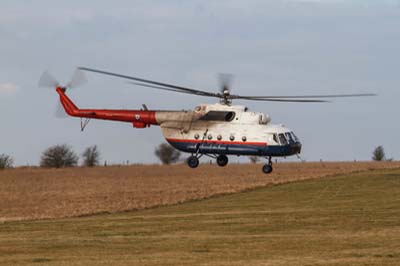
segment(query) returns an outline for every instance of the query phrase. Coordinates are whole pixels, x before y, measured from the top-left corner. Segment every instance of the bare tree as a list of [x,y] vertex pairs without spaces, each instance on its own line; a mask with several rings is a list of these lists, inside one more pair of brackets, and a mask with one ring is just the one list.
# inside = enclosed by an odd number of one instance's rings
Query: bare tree
[[1,154],[0,157],[0,169],[11,168],[13,165],[13,160],[10,156],[5,154]]
[[89,167],[93,167],[99,164],[100,157],[100,153],[97,147],[97,145],[93,145],[95,146],[87,147],[82,154],[83,158],[83,165]]
[[253,155],[255,156],[249,156],[249,161],[250,159],[251,163],[255,164],[260,161],[260,157]]
[[381,146],[379,146],[374,149],[372,159],[375,161],[381,161],[385,160],[385,154],[383,146],[379,145]]
[[161,143],[155,150],[155,154],[160,160],[163,164],[167,164],[167,165],[178,161],[180,157],[181,153],[173,147],[167,143]]
[[77,165],[78,161],[78,157],[73,151],[71,147],[65,144],[61,145],[55,145],[49,148],[44,151],[41,157],[40,166],[43,167],[61,168],[62,167],[72,167]]

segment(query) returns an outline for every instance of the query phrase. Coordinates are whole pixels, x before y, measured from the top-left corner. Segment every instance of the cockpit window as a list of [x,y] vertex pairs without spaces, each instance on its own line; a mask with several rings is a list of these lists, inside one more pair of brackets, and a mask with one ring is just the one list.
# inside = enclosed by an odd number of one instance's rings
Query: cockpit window
[[284,134],[281,133],[277,136],[279,136],[279,140],[281,145],[287,145],[288,144],[286,139],[284,135]]
[[294,132],[290,132],[296,142],[300,142],[300,141],[296,135],[295,136]]
[[295,142],[294,138],[293,138],[291,133],[290,132],[286,132],[285,135],[289,143],[290,144],[294,144]]

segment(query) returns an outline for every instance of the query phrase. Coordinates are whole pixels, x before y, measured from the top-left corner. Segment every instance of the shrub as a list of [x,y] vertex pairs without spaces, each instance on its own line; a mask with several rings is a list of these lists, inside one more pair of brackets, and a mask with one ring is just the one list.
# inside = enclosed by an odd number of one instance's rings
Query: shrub
[[385,154],[383,146],[379,145],[381,146],[379,146],[374,149],[372,159],[375,161],[381,161],[385,160]]
[[250,162],[254,164],[260,161],[260,157],[256,156],[249,156],[249,160],[252,161]]
[[5,154],[1,154],[0,157],[0,169],[11,168],[13,165],[13,160],[10,156]]
[[180,157],[181,153],[173,147],[170,145],[166,143],[162,143],[156,148],[155,153],[155,154],[160,160],[163,164],[167,164],[167,165],[178,161]]
[[71,147],[65,144],[61,145],[55,145],[49,148],[44,151],[41,157],[40,166],[43,167],[57,168],[66,167],[72,167],[77,165],[78,161],[78,157],[73,151]]
[[96,145],[95,146],[87,147],[82,154],[83,158],[83,165],[88,167],[92,167],[98,165],[99,163],[100,157],[100,153]]

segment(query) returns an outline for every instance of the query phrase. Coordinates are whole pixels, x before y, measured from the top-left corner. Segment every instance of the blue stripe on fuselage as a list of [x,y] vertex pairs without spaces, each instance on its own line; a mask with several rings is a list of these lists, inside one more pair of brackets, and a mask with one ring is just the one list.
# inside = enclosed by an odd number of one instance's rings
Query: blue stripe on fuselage
[[172,141],[168,141],[172,146],[181,151],[190,153],[194,153],[198,150],[199,153],[219,154],[234,155],[247,155],[270,156],[278,157],[281,156],[288,156],[300,153],[301,145],[300,143],[293,144],[289,145],[274,145],[260,146],[248,144],[225,144],[203,143],[182,142]]

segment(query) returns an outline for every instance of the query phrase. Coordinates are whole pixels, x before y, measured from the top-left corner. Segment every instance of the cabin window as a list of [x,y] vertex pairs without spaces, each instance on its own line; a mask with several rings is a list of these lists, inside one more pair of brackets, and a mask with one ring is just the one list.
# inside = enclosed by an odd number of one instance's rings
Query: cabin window
[[210,140],[212,140],[212,135],[210,133],[208,136],[209,141]]
[[286,132],[285,135],[289,143],[290,144],[294,144],[295,142],[295,141],[292,136],[289,132]]
[[286,139],[284,135],[284,134],[281,133],[277,136],[279,136],[279,140],[281,145],[287,145],[288,144]]
[[218,135],[217,138],[218,140],[222,140],[222,136],[220,135]]
[[210,111],[202,117],[201,116],[200,120],[211,121],[224,121],[228,122],[232,121],[235,117],[235,112],[217,111]]
[[194,136],[194,137],[196,140],[199,139],[199,134],[197,132]]
[[233,142],[235,138],[232,134],[230,137],[231,142],[232,140]]
[[243,136],[242,139],[243,143],[244,142],[247,140],[246,136]]

